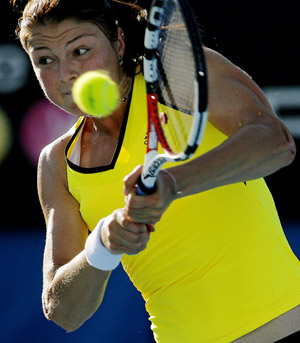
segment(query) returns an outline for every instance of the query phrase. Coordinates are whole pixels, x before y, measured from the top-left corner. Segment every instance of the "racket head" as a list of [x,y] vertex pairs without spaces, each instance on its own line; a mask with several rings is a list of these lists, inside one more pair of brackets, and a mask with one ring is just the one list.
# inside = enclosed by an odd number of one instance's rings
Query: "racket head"
[[148,94],[157,94],[159,103],[156,110],[151,111],[151,120],[155,127],[159,141],[169,159],[177,161],[186,159],[192,156],[199,144],[203,135],[207,116],[207,76],[205,58],[199,28],[193,12],[187,0],[154,0],[151,7],[145,37],[144,75]]

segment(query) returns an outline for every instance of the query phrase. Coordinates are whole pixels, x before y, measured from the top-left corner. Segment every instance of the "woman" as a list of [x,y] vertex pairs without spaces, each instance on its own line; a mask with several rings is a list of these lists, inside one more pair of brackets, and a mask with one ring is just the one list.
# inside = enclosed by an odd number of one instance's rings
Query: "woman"
[[[140,197],[135,194],[135,186],[143,163],[146,106],[144,81],[139,65],[139,57],[142,53],[142,36],[145,22],[140,15],[146,15],[138,7],[117,1],[32,0],[27,5],[19,22],[18,33],[23,46],[30,58],[36,75],[46,96],[58,106],[79,117],[75,127],[45,148],[41,154],[38,169],[38,191],[47,226],[47,235],[44,259],[43,305],[45,316],[69,331],[77,329],[96,311],[101,303],[110,273],[120,262],[145,299],[156,342],[274,342],[300,330],[300,264],[293,254],[285,238],[270,194],[262,178],[291,163],[295,155],[295,145],[285,126],[278,119],[258,86],[242,71],[216,52],[206,49],[209,83],[209,119],[203,143],[192,162],[179,166],[168,166],[168,172],[159,172],[157,192],[150,196]],[[73,83],[84,71],[104,68],[118,84],[124,100],[110,117],[98,119],[85,116],[74,104],[71,93]],[[139,21],[131,13],[139,14]]]

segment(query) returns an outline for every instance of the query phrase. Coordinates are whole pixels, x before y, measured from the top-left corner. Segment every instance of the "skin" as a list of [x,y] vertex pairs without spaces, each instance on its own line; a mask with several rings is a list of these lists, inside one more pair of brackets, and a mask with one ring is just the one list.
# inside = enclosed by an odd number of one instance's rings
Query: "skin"
[[[262,177],[270,174],[292,162],[295,155],[295,145],[292,138],[283,124],[275,115],[261,90],[246,74],[216,52],[206,49],[206,55],[209,79],[209,121],[229,137],[223,144],[191,162],[170,169],[177,181],[178,188],[182,193],[178,196],[174,191],[174,182],[167,173],[160,173],[157,182],[157,192],[150,196],[140,197],[135,194],[135,186],[142,169],[140,165],[124,179],[125,207],[114,211],[111,215],[105,218],[101,235],[102,242],[111,253],[137,253],[145,249],[155,225],[172,201],[178,198],[228,184]],[[43,304],[45,316],[69,331],[76,330],[95,312],[101,303],[110,273],[93,268],[86,260],[84,246],[88,233],[88,229],[79,212],[79,204],[71,195],[68,190],[64,152],[65,146],[74,132],[70,131],[45,148],[41,154],[38,169],[38,191],[47,226],[47,234],[44,258],[44,275]],[[100,29],[94,24],[66,20],[58,24],[50,24],[34,27],[27,50],[37,77],[47,97],[54,103],[70,113],[79,116],[83,114],[75,105],[71,96],[71,87],[78,76],[88,70],[103,68],[109,71],[112,77],[119,85],[121,94],[125,94],[128,88],[130,79],[118,64],[119,57],[124,55],[125,47],[122,30],[119,29],[118,41],[110,43]],[[114,153],[126,107],[126,101],[109,117],[99,119],[87,118],[83,133],[81,163],[82,167],[92,167],[109,163]],[[270,342],[284,337],[300,329],[299,314],[299,306],[269,323],[236,341],[240,343],[253,341]],[[152,223],[150,230],[145,226]],[[101,143],[101,155],[98,148]],[[187,172],[190,178],[185,178]]]

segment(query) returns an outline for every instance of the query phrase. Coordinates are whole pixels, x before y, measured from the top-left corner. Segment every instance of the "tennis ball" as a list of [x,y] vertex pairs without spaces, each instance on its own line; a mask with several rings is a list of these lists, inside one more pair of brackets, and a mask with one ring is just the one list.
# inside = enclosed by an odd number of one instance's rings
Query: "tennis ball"
[[75,103],[81,110],[87,114],[98,117],[108,116],[117,108],[119,101],[120,96],[117,84],[112,80],[107,72],[103,70],[96,70],[94,71],[89,71],[79,76],[79,77],[74,83],[72,90],[73,98]]

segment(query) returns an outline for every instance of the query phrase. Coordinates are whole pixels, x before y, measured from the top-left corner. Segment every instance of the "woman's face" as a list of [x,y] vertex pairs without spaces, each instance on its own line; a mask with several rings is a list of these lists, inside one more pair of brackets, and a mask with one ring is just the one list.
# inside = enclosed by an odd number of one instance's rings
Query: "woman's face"
[[84,115],[74,103],[72,95],[72,86],[75,80],[83,73],[90,70],[103,69],[109,72],[113,80],[119,83],[121,75],[118,62],[120,57],[124,55],[124,42],[122,33],[119,29],[118,41],[111,43],[97,25],[87,22],[80,22],[73,20],[65,20],[59,23],[50,23],[46,25],[39,25],[33,29],[28,44],[27,51],[31,60],[35,73],[45,94],[51,102],[68,112],[77,115]]

